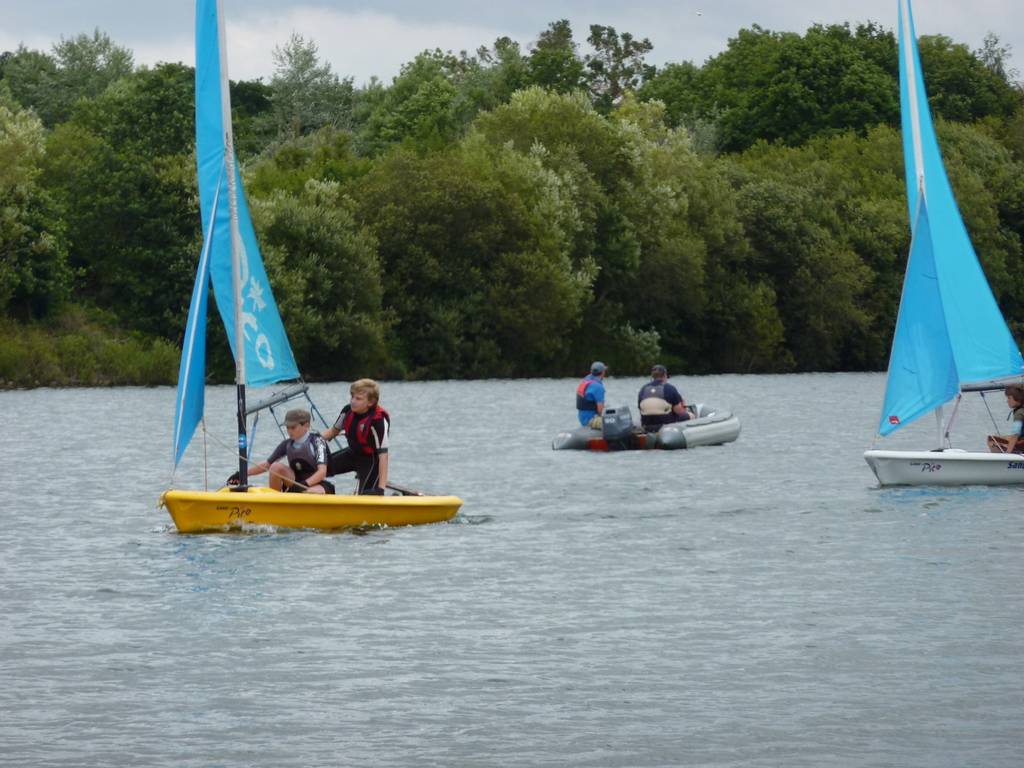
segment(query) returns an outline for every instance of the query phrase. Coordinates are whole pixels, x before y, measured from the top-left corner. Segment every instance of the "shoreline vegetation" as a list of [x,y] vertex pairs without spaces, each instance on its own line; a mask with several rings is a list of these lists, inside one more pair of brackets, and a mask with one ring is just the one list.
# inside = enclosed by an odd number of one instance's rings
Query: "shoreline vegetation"
[[[658,361],[683,374],[882,370],[886,367],[909,245],[898,101],[898,55],[894,33],[878,23],[815,25],[802,34],[746,27],[705,63],[647,64],[653,43],[599,24],[578,41],[568,21],[559,20],[525,45],[502,37],[474,53],[424,50],[388,84],[374,80],[361,88],[320,60],[316,44],[295,33],[273,52],[273,78],[231,83],[236,145],[264,263],[299,366],[309,381],[373,378],[414,380],[573,376],[600,358],[620,374],[640,374]],[[56,42],[49,52],[20,47],[0,57],[0,387],[173,385],[202,236],[195,183],[193,67],[176,62],[137,68],[131,53],[98,30]],[[990,34],[979,51],[937,34],[919,38],[921,61],[943,157],[967,228],[1001,309],[1018,341],[1024,328],[1024,92],[1008,49]],[[233,368],[224,334],[208,335],[209,379],[228,382]],[[209,327],[221,327],[213,307]]]
[[82,387],[175,385],[177,378],[180,349],[169,341],[120,330],[101,318],[89,316],[79,308],[69,307],[60,316],[44,322],[20,323],[0,319],[0,389],[18,389],[44,387]]

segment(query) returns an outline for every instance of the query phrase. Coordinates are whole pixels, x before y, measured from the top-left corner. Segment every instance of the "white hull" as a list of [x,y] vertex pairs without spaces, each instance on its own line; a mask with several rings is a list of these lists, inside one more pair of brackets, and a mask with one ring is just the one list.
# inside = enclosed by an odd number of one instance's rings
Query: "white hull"
[[865,452],[864,457],[882,486],[901,485],[935,485],[950,486],[973,485],[1001,485],[1024,484],[1024,455],[965,451],[952,449],[943,451],[908,451],[870,450]]

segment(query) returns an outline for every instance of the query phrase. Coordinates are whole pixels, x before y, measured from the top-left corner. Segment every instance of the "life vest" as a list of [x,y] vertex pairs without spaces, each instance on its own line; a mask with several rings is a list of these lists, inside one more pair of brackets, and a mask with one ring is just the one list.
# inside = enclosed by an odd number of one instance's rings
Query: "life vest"
[[329,452],[326,442],[318,432],[310,432],[308,439],[298,446],[294,440],[289,440],[286,450],[286,454],[289,465],[299,482],[303,482],[309,477],[315,473],[319,464],[327,464]]
[[673,407],[665,398],[665,386],[664,382],[656,384],[652,382],[644,386],[641,391],[639,399],[639,408],[642,416],[663,416],[671,413]]
[[598,380],[586,377],[579,384],[576,390],[576,409],[580,411],[596,411],[597,401],[586,399],[585,395],[589,386],[597,382]]
[[1014,425],[1016,434],[1024,438],[1024,406],[1019,406],[1019,407],[1012,409],[1008,418],[1016,422]]
[[375,447],[370,441],[371,427],[374,422],[383,418],[390,420],[388,413],[381,406],[378,405],[359,416],[350,410],[346,415],[343,425],[343,430],[348,438],[351,425],[355,422],[355,435],[358,445],[358,451],[367,455],[374,455]]

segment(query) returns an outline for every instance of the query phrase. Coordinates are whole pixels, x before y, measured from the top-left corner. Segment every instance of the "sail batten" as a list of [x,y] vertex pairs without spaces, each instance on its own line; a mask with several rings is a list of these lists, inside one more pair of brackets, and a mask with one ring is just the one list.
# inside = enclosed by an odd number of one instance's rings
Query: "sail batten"
[[899,25],[901,109],[908,214],[911,222],[912,241],[891,354],[885,399],[878,432],[884,436],[953,399],[963,383],[1019,375],[1024,371],[1024,360],[1007,326],[979,262],[962,219],[944,167],[931,116],[914,31],[910,0],[899,0]]

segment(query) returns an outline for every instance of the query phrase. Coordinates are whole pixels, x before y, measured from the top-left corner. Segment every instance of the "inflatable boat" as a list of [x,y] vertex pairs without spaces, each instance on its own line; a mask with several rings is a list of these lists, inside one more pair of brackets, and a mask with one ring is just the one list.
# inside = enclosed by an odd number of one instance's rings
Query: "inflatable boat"
[[601,429],[593,429],[585,426],[560,432],[553,440],[552,446],[554,450],[568,449],[602,451],[655,449],[672,450],[727,443],[737,440],[741,429],[739,419],[731,411],[719,410],[705,404],[696,404],[687,408],[697,417],[686,421],[667,424],[654,431],[648,431],[633,423],[629,407],[607,408],[603,414]]

